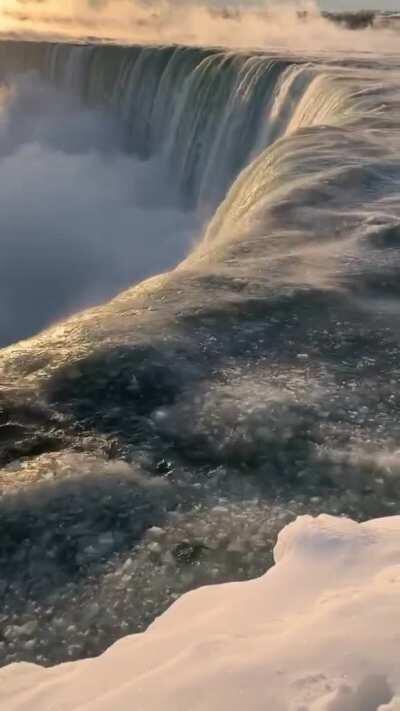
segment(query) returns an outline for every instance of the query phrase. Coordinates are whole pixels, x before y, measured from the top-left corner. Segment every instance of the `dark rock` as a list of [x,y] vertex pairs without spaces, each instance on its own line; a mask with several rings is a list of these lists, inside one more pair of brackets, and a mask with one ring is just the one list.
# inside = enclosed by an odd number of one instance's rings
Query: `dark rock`
[[203,543],[199,542],[194,542],[184,541],[176,546],[174,550],[174,555],[177,561],[180,563],[188,565],[193,563],[200,558],[204,551],[208,549]]

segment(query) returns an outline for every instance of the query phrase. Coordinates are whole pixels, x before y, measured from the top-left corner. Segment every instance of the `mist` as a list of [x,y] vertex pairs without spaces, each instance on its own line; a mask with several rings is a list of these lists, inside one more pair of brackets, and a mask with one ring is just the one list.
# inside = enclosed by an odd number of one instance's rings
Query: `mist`
[[180,210],[174,190],[168,185],[161,160],[140,161],[127,153],[121,126],[103,112],[83,108],[77,101],[48,86],[33,74],[17,78],[2,90],[0,113],[0,344],[4,346],[20,339],[28,337],[58,320],[82,308],[107,300],[121,290],[151,275],[172,267],[185,255],[193,239],[194,223],[193,216]]
[[[60,8],[59,0],[3,0],[0,12],[0,31],[3,35],[36,38],[95,40],[135,43],[169,43],[217,45],[227,47],[266,48],[271,46],[313,52],[321,50],[346,50],[368,52],[397,52],[398,33],[392,29],[378,30],[371,29],[354,32],[337,27],[321,16],[321,6],[314,0],[265,0],[261,2],[248,2],[234,0],[224,3],[214,0],[111,0],[66,0]],[[299,10],[306,10],[308,15],[306,22],[298,16]]]

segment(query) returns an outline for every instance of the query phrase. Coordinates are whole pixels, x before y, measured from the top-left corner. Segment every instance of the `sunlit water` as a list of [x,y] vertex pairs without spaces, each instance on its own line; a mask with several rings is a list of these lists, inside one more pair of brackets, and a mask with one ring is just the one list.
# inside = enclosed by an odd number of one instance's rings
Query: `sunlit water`
[[17,340],[89,304],[100,303],[123,288],[178,264],[175,270],[124,291],[112,301],[71,317],[31,339],[3,349],[0,357],[1,575],[0,649],[3,663],[23,659],[47,664],[97,654],[122,635],[142,628],[183,592],[202,584],[253,577],[267,568],[276,532],[298,513],[322,511],[362,518],[399,512],[399,242],[400,236],[399,75],[395,60],[376,56],[307,58],[179,47],[132,48],[6,43],[0,46],[0,65],[8,88],[4,97],[0,140],[0,213],[1,279],[3,343]]

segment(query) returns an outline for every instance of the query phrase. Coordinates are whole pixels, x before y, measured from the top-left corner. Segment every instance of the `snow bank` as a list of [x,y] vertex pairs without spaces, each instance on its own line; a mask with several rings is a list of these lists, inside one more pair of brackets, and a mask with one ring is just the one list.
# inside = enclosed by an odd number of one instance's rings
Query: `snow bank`
[[0,672],[0,708],[5,711],[109,711],[360,711],[400,711],[400,517],[387,518],[360,525],[349,520],[322,516],[316,519],[305,516],[281,532],[275,551],[276,566],[261,578],[247,583],[210,587],[184,596],[143,634],[125,638],[98,659],[69,664],[47,670],[24,664],[7,667]]

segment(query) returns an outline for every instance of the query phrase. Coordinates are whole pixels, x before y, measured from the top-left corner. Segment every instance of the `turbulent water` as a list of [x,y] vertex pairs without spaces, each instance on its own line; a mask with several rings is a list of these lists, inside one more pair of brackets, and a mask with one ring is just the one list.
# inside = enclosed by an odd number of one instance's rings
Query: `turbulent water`
[[[0,652],[3,663],[23,659],[47,664],[97,654],[122,635],[142,628],[182,592],[205,583],[256,576],[267,567],[276,530],[299,513],[325,511],[361,518],[399,512],[400,365],[398,292],[400,223],[399,76],[396,60],[368,55],[351,58],[286,56],[181,47],[124,47],[5,42],[0,45],[0,66],[5,86],[13,85],[16,75],[30,76],[79,102],[88,111],[104,111],[119,137],[118,149],[135,171],[155,166],[165,182],[155,190],[161,210],[166,195],[180,219],[191,222],[177,252],[160,261],[154,248],[143,272],[155,274],[190,253],[175,269],[123,292],[112,301],[71,317],[27,341],[18,342],[0,352],[1,573]],[[152,237],[158,246],[173,228],[162,213]],[[133,258],[125,233],[129,220],[115,243],[126,262]],[[113,200],[100,220],[116,219],[122,206]],[[141,244],[135,213],[131,216],[136,248]],[[96,185],[97,164],[82,192]],[[147,201],[147,213],[155,214],[154,200]],[[192,247],[200,223],[207,225]],[[113,239],[111,220],[104,240]],[[148,186],[156,183],[151,171]]]

